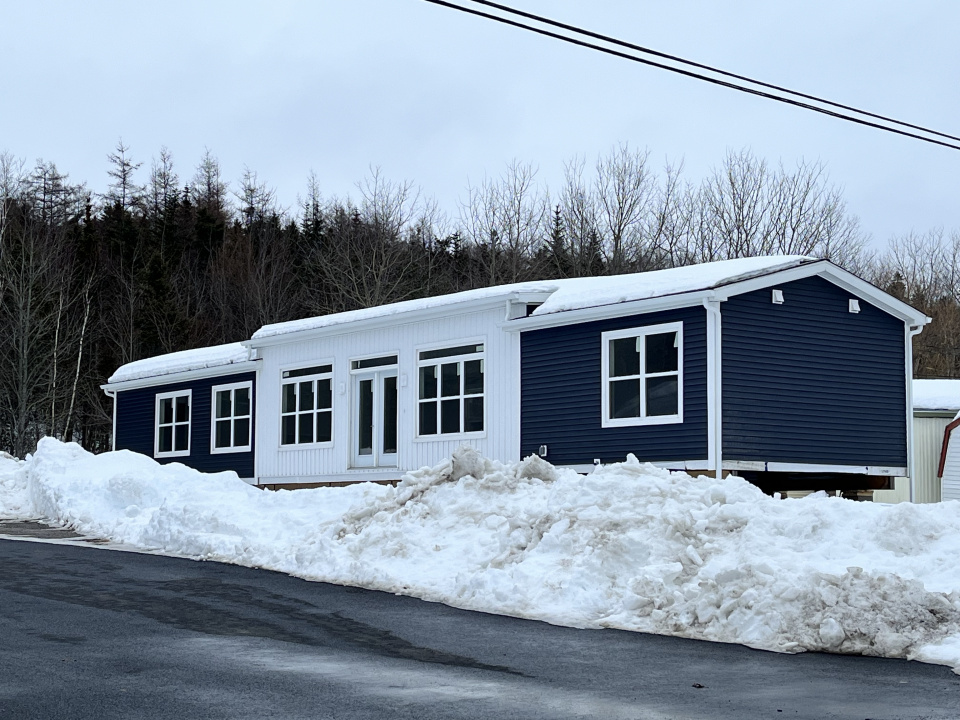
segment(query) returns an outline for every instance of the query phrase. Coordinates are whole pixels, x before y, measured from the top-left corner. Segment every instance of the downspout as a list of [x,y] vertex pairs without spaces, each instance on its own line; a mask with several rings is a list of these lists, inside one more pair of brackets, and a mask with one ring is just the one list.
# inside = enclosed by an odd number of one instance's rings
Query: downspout
[[722,358],[722,342],[720,300],[704,298],[703,305],[708,315],[707,329],[708,387],[708,447],[712,445],[713,449],[711,464],[717,479],[722,479],[722,386],[721,382]]
[[916,495],[916,486],[914,448],[914,434],[913,429],[914,425],[912,392],[913,378],[913,354],[912,350],[913,338],[922,331],[924,325],[912,326],[906,323],[905,341],[906,407],[907,421],[906,425],[907,437],[907,470],[909,477],[909,502],[914,503]]

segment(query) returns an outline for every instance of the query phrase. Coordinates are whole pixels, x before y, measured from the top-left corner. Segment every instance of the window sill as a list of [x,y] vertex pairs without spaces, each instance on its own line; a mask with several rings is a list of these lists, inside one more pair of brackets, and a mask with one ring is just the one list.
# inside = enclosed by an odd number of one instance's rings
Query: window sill
[[672,416],[665,416],[630,418],[607,419],[602,421],[601,426],[607,428],[630,427],[681,424],[683,423],[683,415],[674,415]]
[[249,446],[230,447],[224,448],[211,448],[210,453],[212,455],[226,454],[247,453],[251,452],[252,448]]
[[154,456],[155,459],[164,459],[178,457],[190,457],[190,451],[188,450],[186,451],[158,452],[155,451]]
[[330,442],[293,444],[281,444],[277,446],[280,451],[303,450],[322,449],[334,448],[334,441],[328,441]]
[[441,434],[422,436],[418,436],[413,439],[414,443],[436,442],[449,441],[464,440],[483,439],[487,437],[486,431],[477,431],[479,432],[448,434]]

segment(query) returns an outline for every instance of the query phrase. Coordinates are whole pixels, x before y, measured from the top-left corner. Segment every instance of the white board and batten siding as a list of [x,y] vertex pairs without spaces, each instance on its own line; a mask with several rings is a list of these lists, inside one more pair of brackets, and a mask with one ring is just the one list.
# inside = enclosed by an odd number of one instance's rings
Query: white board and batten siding
[[942,500],[960,500],[960,434],[955,430],[951,434],[946,450],[942,483]]
[[941,500],[960,500],[960,412],[957,416],[950,422],[950,426],[945,433],[945,447],[942,452],[943,456],[943,466],[941,482]]
[[[409,322],[398,316],[395,323],[368,329],[350,329],[349,324],[341,326],[343,331],[299,340],[293,334],[288,342],[261,347],[256,350],[262,362],[257,417],[257,472],[259,484],[300,483],[398,479],[404,472],[439,463],[464,443],[475,448],[486,457],[513,459],[519,455],[519,335],[503,331],[504,305]],[[418,353],[422,350],[473,344],[484,344],[484,432],[417,438],[418,388]],[[398,430],[396,467],[352,468],[354,433],[354,385],[351,372],[352,360],[389,355],[398,355]],[[331,447],[302,447],[280,444],[281,410],[281,380],[283,371],[324,364],[333,364],[333,441]]]

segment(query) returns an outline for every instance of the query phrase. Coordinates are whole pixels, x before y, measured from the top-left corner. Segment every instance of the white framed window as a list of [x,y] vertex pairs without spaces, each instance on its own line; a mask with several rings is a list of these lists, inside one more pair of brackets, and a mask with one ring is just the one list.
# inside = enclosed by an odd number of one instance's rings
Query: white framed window
[[211,450],[212,454],[251,451],[252,413],[252,381],[220,385],[212,387],[211,438]]
[[683,421],[683,330],[681,322],[602,332],[601,362],[602,366],[602,427],[679,423]]
[[331,445],[332,441],[333,364],[324,364],[315,366],[285,370],[281,372],[281,412],[280,443],[281,447]]
[[382,367],[398,366],[398,354],[391,354],[389,355],[381,355],[362,358],[352,360],[350,365],[351,369],[351,373],[364,372],[373,369],[378,369]]
[[418,438],[430,438],[439,436],[462,435],[482,433],[485,427],[484,343],[474,343],[418,351]]
[[166,457],[189,456],[190,450],[192,390],[181,390],[156,394],[155,404],[155,444],[154,457]]

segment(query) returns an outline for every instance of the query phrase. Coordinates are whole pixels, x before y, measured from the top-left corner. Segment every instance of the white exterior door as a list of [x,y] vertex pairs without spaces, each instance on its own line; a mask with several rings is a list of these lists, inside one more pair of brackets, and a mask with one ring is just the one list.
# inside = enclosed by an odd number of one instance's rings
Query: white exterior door
[[353,467],[397,467],[398,383],[398,373],[396,368],[355,373],[353,377]]

